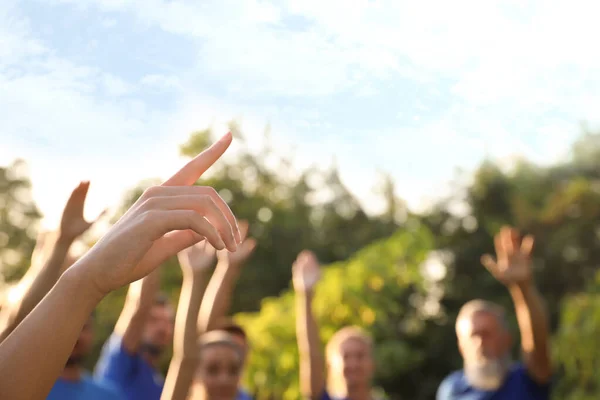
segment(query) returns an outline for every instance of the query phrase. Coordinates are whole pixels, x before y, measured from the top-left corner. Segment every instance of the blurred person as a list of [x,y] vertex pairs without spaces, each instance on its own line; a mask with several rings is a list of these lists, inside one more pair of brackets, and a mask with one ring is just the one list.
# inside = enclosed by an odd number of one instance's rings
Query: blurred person
[[317,324],[312,311],[312,300],[315,286],[320,278],[320,267],[316,257],[311,251],[302,251],[293,265],[293,284],[296,295],[296,310],[297,338],[300,357],[300,386],[302,394],[306,397],[315,400],[349,399],[354,400],[370,400],[374,399],[371,382],[374,373],[373,346],[370,337],[358,327],[345,327],[336,332],[327,344],[326,349],[327,379],[325,373],[325,368]]
[[62,274],[56,283],[39,303],[0,345],[0,398],[15,400],[33,400],[45,398],[64,367],[82,329],[98,303],[110,292],[141,279],[155,271],[165,260],[193,244],[206,240],[215,248],[235,251],[241,241],[236,219],[224,200],[210,187],[192,186],[207,169],[219,159],[231,143],[232,137],[230,132],[189,162],[161,185],[149,188],[123,216],[89,251]]
[[161,358],[172,342],[175,312],[168,298],[159,292],[160,280],[160,267],[144,278],[130,284],[123,309],[112,334],[104,345],[95,369],[95,375],[97,379],[108,381],[120,388],[126,395],[129,400],[159,400],[164,386],[164,378],[158,369]]
[[[220,378],[200,372],[195,375],[195,371],[209,365],[213,366],[209,372],[220,365],[214,366],[212,361],[206,364],[204,360],[212,360],[211,355],[232,352],[228,342],[233,341],[241,355],[240,371],[236,374],[232,399],[244,398],[242,392],[238,389],[241,369],[245,358],[246,349],[239,345],[231,335],[227,336],[226,343],[222,343],[223,336],[217,342],[206,344],[208,355],[204,355],[204,346],[198,347],[198,337],[203,338],[205,332],[216,327],[215,321],[228,310],[233,283],[239,272],[239,268],[251,253],[254,247],[254,240],[246,239],[247,223],[243,222],[240,225],[240,236],[242,241],[235,252],[217,252],[208,243],[199,243],[179,253],[178,257],[183,273],[183,282],[176,319],[173,357],[170,365],[162,398],[171,400],[186,399],[192,386],[195,398],[221,398]],[[203,284],[206,272],[214,264],[215,254],[218,254],[219,262],[204,294]],[[218,348],[224,346],[225,350],[218,352]],[[231,381],[227,379],[226,386],[230,385]],[[228,389],[223,393],[229,393]]]
[[[204,334],[200,339],[198,363],[190,390],[189,400],[235,400],[239,395],[239,381],[242,373],[244,362],[244,351],[228,332],[216,330]],[[171,400],[180,400],[176,397]]]
[[499,305],[483,300],[473,300],[464,305],[458,315],[456,323],[458,346],[464,362],[463,370],[454,372],[443,381],[438,390],[437,400],[464,399],[482,399],[486,398],[519,400],[536,400],[549,399],[552,370],[549,346],[549,327],[542,300],[534,284],[531,263],[531,253],[533,246],[533,237],[527,236],[521,240],[519,233],[514,229],[505,226],[495,238],[496,261],[489,255],[482,256],[482,263],[492,273],[494,277],[506,286],[513,300],[521,336],[521,348],[524,362],[512,363],[510,355],[512,341],[504,311]]
[[83,362],[90,352],[93,344],[94,332],[93,326],[94,322],[94,315],[92,314],[84,326],[67,361],[63,371],[61,375],[55,383],[46,400],[126,400],[125,396],[119,389],[108,382],[99,381],[94,379],[83,367]]
[[[198,318],[198,332],[205,332],[218,329],[231,333],[231,338],[240,345],[243,351],[243,364],[245,365],[248,356],[249,346],[246,334],[242,327],[225,318],[229,311],[234,288],[244,265],[252,254],[256,246],[256,241],[252,238],[247,237],[249,227],[247,221],[241,220],[239,225],[242,242],[235,252],[221,251],[217,252],[218,262],[203,299]],[[252,398],[248,392],[240,386],[237,400],[251,400]]]

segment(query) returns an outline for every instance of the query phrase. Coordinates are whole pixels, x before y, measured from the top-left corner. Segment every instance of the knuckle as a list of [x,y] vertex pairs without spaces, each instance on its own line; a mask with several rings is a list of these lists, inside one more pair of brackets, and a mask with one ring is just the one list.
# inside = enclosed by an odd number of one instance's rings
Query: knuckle
[[147,197],[149,198],[145,198],[141,205],[141,209],[147,211],[154,209],[157,207],[158,199],[157,197]]
[[157,212],[154,210],[145,210],[140,213],[138,219],[141,224],[145,225],[153,223],[156,220],[157,216]]
[[201,188],[201,192],[206,194],[207,195],[212,197],[217,196],[218,196],[217,192],[213,187],[209,186],[202,186]]
[[200,201],[203,206],[209,209],[212,208],[216,205],[215,204],[214,201],[210,195],[205,194],[200,196]]
[[147,199],[149,199],[158,195],[161,190],[161,187],[159,186],[151,186],[145,190],[142,196],[142,198]]

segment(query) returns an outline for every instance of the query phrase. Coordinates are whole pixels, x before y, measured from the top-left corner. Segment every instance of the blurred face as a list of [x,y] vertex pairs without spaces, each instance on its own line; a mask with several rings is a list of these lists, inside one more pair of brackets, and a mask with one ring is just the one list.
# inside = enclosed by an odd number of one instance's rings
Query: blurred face
[[79,365],[83,360],[89,353],[92,347],[94,337],[93,333],[93,319],[89,318],[81,331],[77,341],[67,362],[67,366]]
[[484,389],[496,389],[502,384],[510,363],[510,352],[511,340],[510,335],[494,314],[486,312],[477,312],[470,317],[458,321],[457,330],[460,351],[463,357],[466,377],[472,385]]
[[148,320],[144,329],[144,343],[148,344],[159,349],[163,349],[168,346],[172,342],[174,319],[174,313],[172,308],[168,305],[156,305],[152,307]]
[[198,390],[204,392],[206,400],[232,400],[236,398],[242,365],[242,360],[240,354],[229,345],[223,344],[214,344],[203,349],[200,362],[198,366],[194,392]]
[[356,338],[349,338],[341,343],[338,354],[334,355],[333,359],[330,364],[333,369],[334,374],[338,376],[343,376],[347,387],[349,388],[356,386],[368,385],[371,379],[374,367],[371,351],[367,343],[360,339]]

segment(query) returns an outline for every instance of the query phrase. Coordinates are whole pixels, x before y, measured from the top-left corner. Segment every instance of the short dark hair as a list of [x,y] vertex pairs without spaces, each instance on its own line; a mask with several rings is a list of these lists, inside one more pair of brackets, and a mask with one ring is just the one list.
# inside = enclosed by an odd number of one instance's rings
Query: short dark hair
[[247,339],[247,335],[243,327],[230,319],[226,319],[217,325],[217,330],[226,332],[232,335],[242,336],[244,339]]

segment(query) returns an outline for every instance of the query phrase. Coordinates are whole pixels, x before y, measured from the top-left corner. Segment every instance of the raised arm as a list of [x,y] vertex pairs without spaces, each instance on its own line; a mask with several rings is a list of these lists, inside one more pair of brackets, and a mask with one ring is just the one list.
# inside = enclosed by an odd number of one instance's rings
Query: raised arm
[[198,242],[205,239],[218,249],[227,248],[235,252],[240,238],[236,220],[226,204],[211,187],[190,187],[223,153],[232,141],[229,134],[192,160],[161,186],[148,189],[144,194],[92,249],[63,274],[57,283],[49,293],[0,346],[0,399],[31,400],[44,399],[62,370],[81,330],[95,306],[109,292],[142,278],[150,273],[169,257]]
[[199,357],[198,346],[198,333],[196,323],[202,299],[206,286],[208,272],[214,263],[215,255],[215,248],[205,241],[193,246],[179,253],[178,258],[183,272],[183,282],[176,317],[174,335],[173,356],[170,364],[161,398],[167,400],[186,400],[192,381]]
[[320,273],[318,261],[313,253],[308,251],[302,251],[293,266],[293,282],[296,295],[296,330],[300,361],[300,386],[302,394],[308,398],[315,400],[321,398],[325,389],[325,374],[323,353],[318,328],[312,310],[313,290],[320,277]]
[[114,332],[121,338],[121,344],[128,354],[136,354],[140,347],[143,330],[156,297],[160,289],[160,269],[156,269],[146,277],[130,284],[123,309],[115,326]]
[[546,384],[551,380],[552,370],[549,342],[549,329],[547,316],[543,301],[534,283],[531,264],[531,253],[533,246],[533,237],[527,236],[521,240],[519,233],[514,229],[505,226],[495,238],[497,261],[487,255],[482,258],[482,262],[498,280],[502,282],[508,289],[514,304],[521,336],[521,345],[525,364],[530,375],[538,384]]
[[206,332],[215,328],[218,321],[228,313],[231,301],[233,289],[241,271],[242,267],[252,253],[256,245],[255,239],[247,238],[248,225],[246,221],[240,221],[240,231],[242,243],[238,248],[236,252],[218,251],[218,263],[214,273],[209,283],[204,297],[202,302],[198,320],[198,328],[199,332]]
[[63,271],[74,260],[69,260],[68,253],[73,242],[91,227],[94,222],[87,222],[83,215],[84,205],[90,182],[81,182],[73,191],[65,206],[63,213],[59,230],[55,233],[40,235],[40,242],[36,244],[36,249],[32,258],[32,265],[19,284],[22,290],[22,295],[19,300],[6,306],[0,314],[0,342],[2,342],[41,300],[55,284]]

